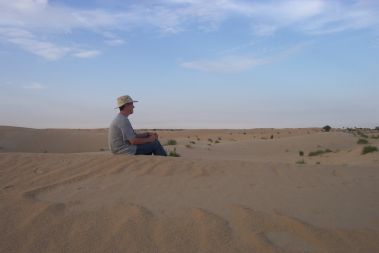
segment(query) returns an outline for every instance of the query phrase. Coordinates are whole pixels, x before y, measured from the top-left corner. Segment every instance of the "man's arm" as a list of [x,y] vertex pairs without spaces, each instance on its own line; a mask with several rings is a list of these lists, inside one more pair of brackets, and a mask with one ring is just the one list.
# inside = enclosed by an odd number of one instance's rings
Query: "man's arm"
[[138,135],[136,135],[136,137],[128,141],[133,145],[143,144],[153,142],[157,139],[157,136],[155,135],[149,135],[146,137],[138,137]]
[[153,132],[146,132],[144,133],[136,133],[136,137],[139,138],[146,138],[152,135],[155,135],[158,139],[158,137],[157,133]]
[[149,137],[149,133],[147,132],[143,133],[136,133],[136,137],[139,138],[145,138]]

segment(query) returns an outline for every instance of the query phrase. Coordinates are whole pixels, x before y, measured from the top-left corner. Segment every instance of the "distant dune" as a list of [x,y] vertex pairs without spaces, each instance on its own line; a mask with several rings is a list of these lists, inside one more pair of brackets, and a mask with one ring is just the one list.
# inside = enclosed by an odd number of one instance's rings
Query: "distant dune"
[[[379,252],[379,151],[362,155],[363,144],[357,144],[360,135],[339,130],[324,132],[317,128],[295,129],[204,130],[158,131],[162,144],[174,139],[178,144],[163,146],[169,151],[176,150],[182,157],[167,157],[112,155],[107,150],[107,129],[32,129],[12,127],[0,127],[0,228],[0,252],[201,252]],[[367,134],[369,145],[379,147],[379,139],[375,138],[379,133],[371,132]],[[320,155],[309,156],[310,151],[330,151]]]

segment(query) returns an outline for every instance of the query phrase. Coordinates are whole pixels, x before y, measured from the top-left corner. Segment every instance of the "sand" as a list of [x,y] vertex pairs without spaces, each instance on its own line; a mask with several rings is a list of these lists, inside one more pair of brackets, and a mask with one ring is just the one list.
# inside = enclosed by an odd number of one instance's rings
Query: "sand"
[[[162,144],[171,139],[177,141],[176,145],[164,146],[169,151],[176,151],[182,157],[167,157],[112,155],[107,150],[106,129],[30,129],[0,126],[0,252],[202,252],[379,252],[379,152],[361,155],[363,145],[357,144],[358,134],[340,130],[326,133],[317,128],[305,129],[198,130],[158,131]],[[309,157],[308,152],[318,150],[331,149],[330,153]],[[379,147],[379,139],[368,138],[371,145]],[[379,133],[365,132],[371,137]],[[299,151],[304,151],[304,156],[299,156]]]

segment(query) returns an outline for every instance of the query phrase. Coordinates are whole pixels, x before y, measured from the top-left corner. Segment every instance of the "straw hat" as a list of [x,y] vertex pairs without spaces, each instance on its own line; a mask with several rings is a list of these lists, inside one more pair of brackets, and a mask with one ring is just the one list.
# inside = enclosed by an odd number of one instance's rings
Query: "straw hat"
[[117,107],[114,109],[116,109],[128,103],[138,102],[139,101],[135,101],[128,95],[123,95],[125,96],[121,96],[117,98]]

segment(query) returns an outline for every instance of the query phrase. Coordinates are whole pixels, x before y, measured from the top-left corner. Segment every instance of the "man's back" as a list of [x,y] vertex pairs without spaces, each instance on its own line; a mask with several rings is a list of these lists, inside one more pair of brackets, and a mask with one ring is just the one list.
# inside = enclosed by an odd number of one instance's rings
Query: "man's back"
[[115,154],[120,154],[124,153],[131,154],[136,154],[136,146],[130,144],[129,140],[135,138],[135,133],[128,118],[120,113],[119,113],[112,122],[109,128],[108,137],[108,141],[109,147],[111,152]]

